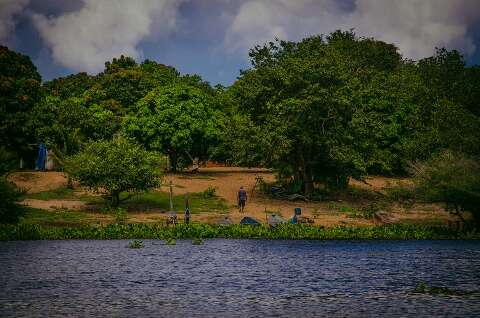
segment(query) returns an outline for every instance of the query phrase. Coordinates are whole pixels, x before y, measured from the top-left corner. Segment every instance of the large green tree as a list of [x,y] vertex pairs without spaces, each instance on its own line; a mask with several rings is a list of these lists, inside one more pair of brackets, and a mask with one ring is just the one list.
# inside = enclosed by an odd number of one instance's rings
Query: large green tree
[[210,148],[216,141],[221,132],[222,119],[221,112],[212,108],[213,102],[212,97],[199,88],[183,84],[175,84],[155,89],[137,103],[136,107],[138,111],[135,115],[127,116],[124,122],[124,131],[126,135],[134,138],[149,149],[161,151],[169,157],[172,168],[176,170],[180,162],[189,156],[196,156],[201,158],[207,156]]
[[36,68],[31,61],[29,57],[12,51],[5,47],[0,45],[0,143],[11,151],[20,152],[27,146],[28,140],[28,132],[25,124],[28,118],[28,111],[37,103],[40,98],[41,94],[40,86],[41,82],[41,78]]
[[239,115],[235,116],[227,137],[235,161],[244,164],[256,164],[251,159],[258,158],[258,163],[275,168],[282,174],[291,177],[297,188],[308,195],[312,194],[314,181],[323,182],[329,187],[346,187],[349,177],[361,178],[367,169],[366,161],[356,144],[356,140],[350,129],[352,125],[352,119],[358,107],[354,94],[382,73],[395,71],[402,61],[394,46],[370,39],[359,39],[351,32],[338,32],[331,33],[327,38],[320,36],[310,37],[298,43],[279,41],[263,46],[259,46],[250,51],[253,68],[242,73],[239,79],[230,89],[237,103],[233,111]]

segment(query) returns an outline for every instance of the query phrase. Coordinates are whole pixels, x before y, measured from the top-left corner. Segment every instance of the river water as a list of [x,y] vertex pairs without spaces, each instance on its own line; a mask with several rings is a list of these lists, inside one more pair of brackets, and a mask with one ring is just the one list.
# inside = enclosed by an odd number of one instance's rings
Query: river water
[[411,292],[418,282],[424,282],[429,286],[441,286],[464,291],[480,290],[480,241],[301,241],[279,240],[234,240],[212,239],[205,241],[203,245],[194,245],[188,240],[179,240],[174,246],[164,245],[162,241],[144,240],[145,247],[140,249],[128,249],[126,240],[28,241],[0,242],[0,317],[254,317],[480,317],[480,294],[457,296],[415,294]]

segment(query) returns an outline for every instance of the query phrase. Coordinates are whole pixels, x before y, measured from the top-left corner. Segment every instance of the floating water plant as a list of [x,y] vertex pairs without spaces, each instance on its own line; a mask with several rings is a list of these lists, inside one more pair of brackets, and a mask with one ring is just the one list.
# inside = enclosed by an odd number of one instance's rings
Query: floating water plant
[[167,245],[176,245],[176,240],[173,238],[167,238],[165,241]]
[[416,286],[413,291],[413,293],[422,294],[435,295],[456,296],[461,296],[468,295],[476,293],[480,292],[478,291],[469,291],[452,289],[445,287],[435,287],[437,286],[428,287],[426,283],[425,282],[421,282],[416,285]]
[[143,242],[139,240],[135,240],[133,241],[128,244],[128,248],[143,248],[144,246]]
[[192,240],[192,244],[195,245],[202,245],[204,242],[202,238],[193,238]]

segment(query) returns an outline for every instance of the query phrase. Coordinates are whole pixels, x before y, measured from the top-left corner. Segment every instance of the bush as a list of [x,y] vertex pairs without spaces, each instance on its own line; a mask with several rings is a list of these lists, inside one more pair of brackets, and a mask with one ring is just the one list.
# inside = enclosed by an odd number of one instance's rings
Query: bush
[[[97,192],[104,193],[104,197],[110,201],[111,206],[117,207],[121,201],[128,199],[134,195],[160,186],[162,177],[162,158],[159,154],[147,151],[137,144],[122,138],[118,138],[110,141],[94,141],[87,144],[81,152],[71,157],[67,158],[65,167],[67,172],[82,185],[86,186]],[[120,201],[120,195],[123,191],[130,194]]]
[[25,213],[24,207],[17,203],[22,195],[22,191],[18,190],[15,185],[7,180],[7,174],[14,166],[14,156],[3,147],[0,147],[0,223],[16,223],[19,221],[19,217]]
[[456,154],[446,151],[428,161],[423,163],[416,163],[411,166],[417,193],[427,200],[433,202],[444,202],[448,211],[457,216],[463,221],[465,220],[463,213],[470,212],[476,225],[480,225],[480,163],[476,160],[465,156],[461,154]]
[[25,208],[17,203],[23,193],[17,189],[14,184],[10,183],[5,177],[1,176],[0,177],[0,223],[16,223],[19,221],[19,217],[23,215],[25,212]]
[[217,187],[209,186],[207,189],[202,192],[203,197],[206,198],[212,198],[216,196],[216,193]]

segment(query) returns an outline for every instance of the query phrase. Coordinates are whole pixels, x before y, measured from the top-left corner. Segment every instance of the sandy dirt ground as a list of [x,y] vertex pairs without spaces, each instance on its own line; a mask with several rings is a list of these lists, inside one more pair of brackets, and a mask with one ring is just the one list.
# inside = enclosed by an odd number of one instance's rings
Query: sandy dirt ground
[[[355,205],[355,202],[340,202],[335,201],[317,202],[292,201],[268,198],[256,190],[256,177],[260,177],[267,181],[274,181],[274,175],[266,169],[254,169],[223,167],[212,167],[208,168],[201,168],[197,174],[178,174],[165,176],[164,185],[160,190],[167,191],[166,184],[172,179],[175,194],[201,192],[210,187],[215,187],[217,195],[225,200],[229,208],[228,216],[233,223],[237,223],[245,216],[250,216],[264,223],[268,213],[275,213],[289,219],[293,214],[294,208],[300,207],[303,215],[313,220],[316,225],[329,226],[342,225],[370,225],[378,222],[361,218],[350,218],[347,213],[340,211],[337,206]],[[445,222],[452,220],[451,216],[438,205],[416,204],[407,208],[397,204],[392,204],[386,212],[392,222],[440,221]],[[66,185],[66,179],[62,172],[24,172],[11,175],[10,180],[32,193],[55,189]],[[85,203],[75,200],[42,200],[26,199],[24,204],[34,207],[50,210],[60,208],[76,210],[82,210],[87,209]],[[357,187],[382,192],[384,188],[399,181],[408,182],[408,180],[379,177],[366,178],[366,183],[354,181],[351,185]],[[165,213],[155,211],[132,213],[129,217],[130,222],[156,222],[167,217]],[[226,216],[214,213],[193,214],[194,221],[210,223],[215,223]],[[240,213],[237,207],[237,192],[241,185],[247,190],[248,198],[244,213]]]

